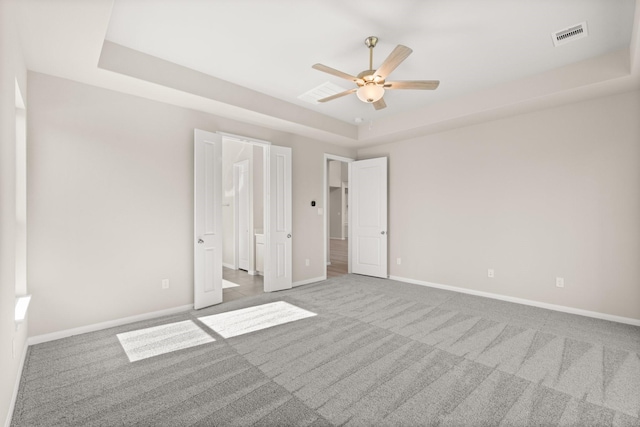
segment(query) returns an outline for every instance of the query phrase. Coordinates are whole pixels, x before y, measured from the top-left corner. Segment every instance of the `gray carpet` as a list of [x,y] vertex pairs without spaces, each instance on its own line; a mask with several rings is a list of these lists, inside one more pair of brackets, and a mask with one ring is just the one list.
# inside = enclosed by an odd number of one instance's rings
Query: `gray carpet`
[[[509,426],[640,426],[640,328],[632,326],[386,280],[350,275],[290,290],[232,301],[212,308],[137,323],[33,346],[29,348],[13,419],[12,426],[105,426],[128,425],[150,426],[231,425],[288,426],[370,425]],[[197,318],[282,300],[318,315],[225,339]],[[167,347],[179,350],[153,356],[164,330],[172,330]],[[129,340],[141,359],[131,363],[117,336]],[[157,341],[143,344],[151,353],[136,346],[136,336],[145,334]],[[202,344],[180,350],[181,335]],[[200,332],[194,334],[192,323],[214,340],[203,340]],[[174,323],[180,327],[156,328]]]

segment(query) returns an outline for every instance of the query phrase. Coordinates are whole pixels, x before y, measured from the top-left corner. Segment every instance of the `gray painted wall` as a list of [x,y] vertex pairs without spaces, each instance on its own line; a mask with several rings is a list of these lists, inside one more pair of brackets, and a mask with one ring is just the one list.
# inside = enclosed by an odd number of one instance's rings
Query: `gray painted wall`
[[[634,91],[554,108],[358,151],[359,158],[389,156],[389,243],[390,275],[498,294],[632,318],[640,319],[640,109],[640,92]],[[557,288],[554,279],[559,276],[565,279],[565,288]],[[495,279],[487,278],[487,268],[495,268]]]
[[[217,130],[270,141],[274,144],[293,147],[293,282],[321,277],[324,273],[323,256],[323,223],[315,208],[310,208],[309,200],[320,200],[323,189],[323,156],[325,152],[343,156],[355,156],[355,151],[308,139],[165,104],[36,73],[29,73],[29,201],[29,224],[28,257],[33,296],[29,335],[34,336],[189,304],[193,302],[193,129]],[[160,285],[163,278],[170,278],[170,288],[164,291]],[[310,265],[305,267],[305,258],[311,259]]]

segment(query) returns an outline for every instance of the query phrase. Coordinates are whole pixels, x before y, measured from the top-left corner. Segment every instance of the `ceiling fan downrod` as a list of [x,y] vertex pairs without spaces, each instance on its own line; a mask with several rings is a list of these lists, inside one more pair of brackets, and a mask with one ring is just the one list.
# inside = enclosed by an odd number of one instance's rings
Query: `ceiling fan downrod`
[[378,41],[378,38],[374,36],[371,36],[366,38],[364,42],[367,47],[369,48],[369,70],[373,69],[372,63],[373,57],[373,49],[376,45]]

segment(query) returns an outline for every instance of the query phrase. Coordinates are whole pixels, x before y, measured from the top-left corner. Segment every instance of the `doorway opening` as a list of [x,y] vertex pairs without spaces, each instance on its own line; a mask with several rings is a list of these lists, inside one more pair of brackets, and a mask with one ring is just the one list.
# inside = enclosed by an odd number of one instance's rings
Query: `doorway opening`
[[325,221],[325,253],[326,277],[329,278],[344,275],[350,273],[349,261],[349,164],[353,159],[333,155],[325,154],[324,159],[325,193],[324,191]]
[[229,137],[223,137],[222,150],[222,219],[223,237],[222,241],[223,287],[223,302],[264,293],[264,231],[265,214],[264,210],[265,150],[263,145],[239,140]]
[[[254,233],[253,244],[259,243],[260,230],[263,230],[264,261],[263,286],[252,291],[273,292],[292,288],[292,179],[292,148],[274,145],[268,142],[221,133],[214,133],[195,128],[194,136],[194,309],[200,309],[223,302],[223,271],[224,263],[235,268],[235,255],[223,262],[223,251],[229,250],[231,239],[227,236],[227,244],[224,243],[225,228],[234,235],[235,226],[223,225],[224,210],[229,215],[231,203],[228,198],[233,191],[223,188],[223,158],[222,147],[225,140],[248,143],[250,147],[257,146],[262,148],[262,172],[253,175],[257,177],[262,176],[262,185],[252,186],[257,193],[262,187],[262,214],[250,215],[250,231]],[[255,256],[255,246],[249,249],[249,268],[254,273],[260,260]],[[256,224],[261,218],[264,229],[260,229]],[[232,253],[236,254],[234,241]]]

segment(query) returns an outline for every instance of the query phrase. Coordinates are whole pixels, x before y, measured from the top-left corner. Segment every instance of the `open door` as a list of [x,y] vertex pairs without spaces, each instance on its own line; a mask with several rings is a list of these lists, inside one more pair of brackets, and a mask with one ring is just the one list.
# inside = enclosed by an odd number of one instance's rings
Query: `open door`
[[350,272],[357,274],[386,278],[388,277],[387,254],[387,157],[352,162],[350,163],[349,194],[350,198],[349,209],[350,213],[349,226],[351,236],[349,248],[351,252],[350,261]]
[[194,308],[199,309],[222,302],[222,202],[222,173],[221,169],[222,153],[222,139],[220,135],[196,129],[194,133],[194,278]]
[[270,292],[292,288],[292,192],[291,169],[292,153],[291,148],[272,145],[269,148],[269,156],[267,164],[268,171],[267,175],[266,196],[268,209],[267,234],[267,251],[265,251],[265,291]]

